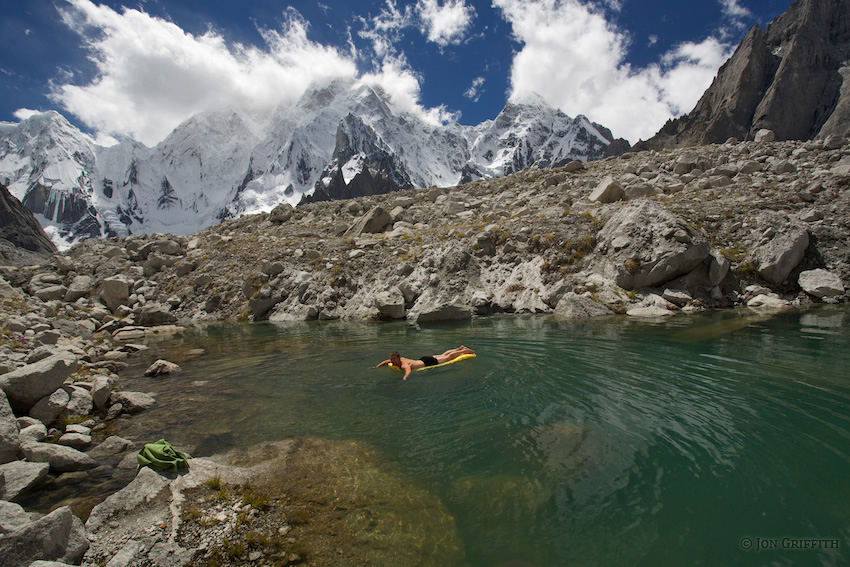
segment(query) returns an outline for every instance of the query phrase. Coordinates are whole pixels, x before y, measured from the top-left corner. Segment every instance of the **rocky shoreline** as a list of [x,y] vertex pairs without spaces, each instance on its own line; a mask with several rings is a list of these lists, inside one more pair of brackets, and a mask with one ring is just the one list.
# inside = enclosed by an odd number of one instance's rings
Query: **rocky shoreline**
[[[122,391],[120,375],[128,359],[145,350],[146,335],[179,332],[182,326],[215,321],[406,320],[415,325],[501,313],[542,313],[566,318],[621,314],[647,318],[708,309],[784,309],[847,301],[845,282],[850,281],[850,146],[845,138],[811,142],[773,142],[765,131],[757,141],[628,154],[587,164],[576,162],[550,170],[526,170],[506,178],[476,182],[450,189],[435,188],[276,209],[270,213],[231,220],[189,236],[141,235],[121,239],[87,240],[34,266],[0,267],[0,513],[0,555],[13,558],[11,566],[45,558],[69,563],[124,565],[141,553],[153,565],[175,565],[210,557],[216,545],[222,564],[301,562],[293,535],[266,533],[262,551],[234,548],[230,558],[218,540],[180,544],[180,529],[220,515],[219,525],[239,517],[242,527],[294,505],[245,503],[246,484],[260,485],[265,465],[238,466],[215,459],[194,459],[190,474],[169,480],[151,472],[140,474],[123,497],[133,514],[166,513],[161,534],[123,533],[129,523],[108,520],[116,501],[95,506],[85,525],[67,506],[36,518],[14,502],[48,482],[72,482],[76,475],[135,469],[134,442],[99,434],[110,420],[148,408],[157,401],[146,393]],[[204,484],[215,478],[237,486],[240,500],[214,511]],[[148,370],[153,374],[179,370],[163,361]],[[236,543],[233,534],[209,530],[210,536]],[[338,451],[313,442],[309,451]],[[180,516],[192,507],[200,517]],[[187,549],[205,550],[193,558]]]

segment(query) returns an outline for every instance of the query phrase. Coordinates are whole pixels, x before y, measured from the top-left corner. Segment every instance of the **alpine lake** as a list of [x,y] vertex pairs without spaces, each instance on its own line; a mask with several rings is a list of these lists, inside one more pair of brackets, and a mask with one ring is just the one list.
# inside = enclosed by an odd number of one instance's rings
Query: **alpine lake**
[[[850,565],[850,307],[825,306],[762,316],[751,311],[712,312],[641,321],[623,316],[579,321],[558,321],[548,316],[505,315],[415,328],[403,322],[383,323],[223,324],[194,328],[171,338],[148,341],[152,354],[123,373],[121,389],[155,392],[159,403],[151,410],[117,421],[110,432],[144,443],[163,438],[196,457],[294,437],[356,442],[371,448],[410,482],[432,495],[450,514],[463,548],[462,566],[672,565]],[[476,350],[478,357],[412,374],[406,382],[392,368],[369,369],[396,350],[413,359],[464,344]],[[183,372],[162,378],[144,378],[144,368],[157,357],[179,363]]]

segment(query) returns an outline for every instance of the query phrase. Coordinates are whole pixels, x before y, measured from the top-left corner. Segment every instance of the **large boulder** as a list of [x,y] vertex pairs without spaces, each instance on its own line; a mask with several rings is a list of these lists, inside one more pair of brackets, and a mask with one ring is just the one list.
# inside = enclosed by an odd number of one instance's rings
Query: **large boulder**
[[85,388],[76,386],[65,386],[69,394],[70,398],[68,403],[61,416],[69,420],[77,420],[85,417],[91,414],[94,407],[91,392]]
[[288,203],[281,203],[274,208],[270,213],[269,220],[274,223],[280,224],[290,220],[294,212],[294,207]]
[[19,504],[15,504],[11,502],[0,500],[0,536],[14,532],[24,527],[32,522],[34,514],[28,513]]
[[398,288],[380,293],[375,297],[375,305],[381,315],[388,318],[395,319],[403,319],[405,316],[405,297]]
[[70,393],[63,388],[59,388],[51,394],[40,399],[29,411],[29,415],[38,420],[47,426],[51,425],[61,414],[65,409],[70,401]]
[[148,303],[136,313],[136,321],[139,325],[146,326],[154,326],[174,323],[177,319],[174,314],[170,312],[170,307],[159,303]]
[[603,276],[613,281],[619,286],[628,290],[659,286],[690,272],[710,255],[710,244],[697,238],[692,234],[684,220],[672,213],[660,204],[653,201],[642,200],[628,203],[612,216],[598,235],[598,248],[605,256],[601,268]]
[[572,319],[582,319],[610,315],[614,314],[608,307],[589,298],[572,292],[567,292],[561,299],[556,306],[554,312],[555,318]]
[[824,269],[817,269],[802,272],[798,279],[800,287],[808,294],[818,298],[828,297],[832,297],[843,294],[845,290],[844,286],[840,277]]
[[0,564],[9,567],[26,567],[39,560],[55,561],[71,565],[79,564],[89,545],[85,528],[81,520],[72,514],[71,510],[68,506],[64,506],[39,519],[30,522],[0,538]]
[[130,292],[130,282],[121,277],[112,277],[104,280],[100,296],[106,306],[113,312],[121,305],[126,305]]
[[809,236],[806,230],[795,226],[791,226],[777,231],[769,240],[757,248],[754,254],[759,276],[769,283],[776,285],[782,284],[790,274],[801,262],[809,245]]
[[589,197],[591,201],[602,203],[612,203],[625,198],[625,193],[622,187],[618,182],[614,180],[612,176],[608,176],[599,183]]
[[50,468],[48,463],[38,462],[15,461],[0,465],[0,474],[5,478],[5,487],[0,493],[0,499],[8,501],[14,501],[20,496],[24,495],[34,488],[38,487],[47,476]]
[[90,531],[95,532],[114,518],[120,516],[122,512],[130,511],[143,504],[152,500],[162,491],[168,487],[169,480],[147,467],[143,467],[129,484],[121,490],[109,496],[102,502],[93,508],[86,523],[86,528]]
[[6,394],[13,410],[19,414],[25,414],[42,398],[49,395],[59,388],[63,383],[77,369],[77,360],[75,355],[65,350],[49,357],[34,363],[26,365],[0,376],[0,387]]
[[28,462],[43,463],[49,463],[51,472],[59,473],[86,470],[97,466],[96,461],[86,454],[70,447],[49,443],[29,443],[23,446],[23,452]]
[[376,206],[362,217],[344,233],[346,237],[354,237],[359,236],[365,233],[378,233],[382,232],[393,222],[390,214],[380,206]]
[[92,290],[92,277],[85,275],[77,275],[72,281],[64,297],[64,301],[72,303],[83,297],[88,297]]
[[408,321],[412,323],[444,321],[463,320],[472,319],[473,311],[471,307],[458,301],[444,301],[432,296],[431,294],[424,294],[409,312],[407,316]]
[[17,455],[20,450],[19,430],[19,426],[11,407],[8,402],[6,395],[0,389],[0,464],[11,462],[17,459]]

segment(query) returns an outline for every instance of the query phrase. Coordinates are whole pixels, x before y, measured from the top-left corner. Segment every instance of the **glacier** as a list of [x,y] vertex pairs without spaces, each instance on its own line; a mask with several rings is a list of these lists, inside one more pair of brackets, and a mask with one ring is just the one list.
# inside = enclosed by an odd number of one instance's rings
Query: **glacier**
[[572,118],[535,96],[507,103],[496,118],[474,126],[429,123],[414,114],[395,111],[387,94],[375,87],[351,80],[339,81],[309,89],[294,106],[278,108],[268,116],[251,116],[237,108],[201,113],[186,120],[153,148],[127,138],[112,147],[100,146],[56,111],[36,114],[17,123],[0,122],[0,181],[34,213],[60,249],[84,238],[158,233],[189,234],[230,217],[270,211],[278,204],[351,197],[408,188],[447,187],[482,179],[501,177],[528,167],[550,168],[575,160],[586,161],[602,158],[613,139],[610,131],[582,116]]

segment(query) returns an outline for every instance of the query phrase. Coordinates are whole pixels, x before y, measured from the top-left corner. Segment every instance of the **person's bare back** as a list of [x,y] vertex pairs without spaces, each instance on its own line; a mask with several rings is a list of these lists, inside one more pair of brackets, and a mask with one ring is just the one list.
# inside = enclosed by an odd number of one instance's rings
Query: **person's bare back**
[[395,350],[390,354],[390,358],[378,364],[374,368],[390,364],[403,370],[405,372],[402,380],[406,380],[412,371],[416,369],[445,363],[465,354],[475,354],[473,350],[463,345],[459,347],[448,350],[441,354],[430,356],[424,356],[418,360],[401,357]]

